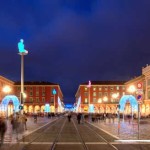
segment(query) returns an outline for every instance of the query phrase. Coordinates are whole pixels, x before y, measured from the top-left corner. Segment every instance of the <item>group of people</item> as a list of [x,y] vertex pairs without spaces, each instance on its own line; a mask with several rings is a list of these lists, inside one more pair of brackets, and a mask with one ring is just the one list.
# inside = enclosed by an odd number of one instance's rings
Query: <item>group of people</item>
[[[10,114],[9,120],[12,126],[12,134],[15,133],[16,135],[16,139],[18,139],[18,132],[24,132],[22,131],[27,130],[27,123],[26,125],[27,121],[27,118],[25,114],[22,114],[16,113],[11,115]],[[7,130],[7,126],[6,119],[2,116],[0,116],[0,139],[1,143],[0,141],[0,146],[2,145],[4,141],[4,137]]]
[[3,144],[4,138],[5,133],[7,129],[7,127],[4,117],[0,117],[0,137],[1,141],[0,146]]
[[[81,119],[83,124],[84,122],[84,115],[82,113],[78,113],[77,116],[77,120],[79,125],[81,123]],[[70,111],[67,116],[68,118],[68,122],[70,122],[72,117],[72,115]]]

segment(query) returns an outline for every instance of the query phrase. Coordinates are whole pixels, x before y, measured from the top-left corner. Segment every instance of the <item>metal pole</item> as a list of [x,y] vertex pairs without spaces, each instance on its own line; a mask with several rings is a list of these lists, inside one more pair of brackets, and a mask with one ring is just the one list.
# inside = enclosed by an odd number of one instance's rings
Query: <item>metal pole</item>
[[54,95],[54,114],[55,112],[55,93]]
[[118,109],[118,136],[120,133],[120,111]]
[[140,105],[138,101],[138,141],[140,138]]
[[[22,52],[21,57],[21,91],[20,98],[21,102],[20,102],[22,106],[24,102],[23,98],[24,88],[24,55]],[[21,110],[21,113],[23,113],[23,110]]]

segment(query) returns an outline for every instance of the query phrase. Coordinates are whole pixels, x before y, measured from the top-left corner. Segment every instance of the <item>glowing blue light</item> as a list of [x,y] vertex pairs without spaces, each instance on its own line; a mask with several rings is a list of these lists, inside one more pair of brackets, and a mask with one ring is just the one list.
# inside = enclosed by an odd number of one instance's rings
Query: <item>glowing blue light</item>
[[29,53],[27,52],[29,51],[25,50],[23,42],[25,41],[22,39],[21,38],[19,43],[18,41],[18,45],[19,53]]
[[55,94],[57,93],[55,89],[52,90],[53,95],[57,95]]
[[120,105],[120,111],[124,111],[126,102],[130,102],[130,104],[132,108],[132,109],[137,110],[138,110],[138,103],[135,97],[131,95],[123,95],[125,96],[121,96],[123,97],[121,98],[119,103]]
[[95,105],[91,104],[89,106],[89,113],[94,113],[95,111],[94,110],[94,106]]
[[8,95],[4,97],[1,103],[1,105],[4,109],[6,112],[7,108],[7,107],[10,101],[12,101],[14,106],[14,111],[17,112],[19,111],[19,107],[20,103],[18,99],[15,95]]
[[45,104],[44,112],[45,111],[46,112],[50,112],[50,105],[49,104]]

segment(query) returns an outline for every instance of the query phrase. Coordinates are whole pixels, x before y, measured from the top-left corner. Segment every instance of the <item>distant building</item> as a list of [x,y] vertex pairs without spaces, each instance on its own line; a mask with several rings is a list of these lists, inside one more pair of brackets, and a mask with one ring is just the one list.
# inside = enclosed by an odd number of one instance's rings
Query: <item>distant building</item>
[[[89,109],[90,105],[93,106],[94,112],[101,113],[105,113],[103,112],[110,113],[116,113],[117,109],[117,105],[120,99],[125,93],[125,84],[124,86],[125,81],[91,81],[91,85],[89,87],[88,83],[86,83],[80,84],[75,96],[76,98],[76,111],[79,112],[88,112],[90,108]],[[113,94],[117,94],[118,97],[114,98],[113,95]]]
[[[150,66],[148,65],[145,66],[147,67],[143,67],[142,70],[142,75],[139,76],[132,79],[125,83],[126,89],[127,87],[127,90],[130,85],[134,85],[136,90],[134,93],[130,93],[130,94],[134,95],[140,104],[140,111],[142,115],[142,116],[146,116],[150,115]],[[131,109],[129,105],[128,104],[126,111],[127,109],[127,113],[130,113],[131,111]],[[129,94],[128,90],[126,93],[128,93]]]
[[[24,111],[27,112],[31,113],[44,112],[45,104],[49,104],[50,106],[50,111],[53,112],[62,112],[63,110],[62,106],[63,100],[63,95],[59,85],[54,83],[48,82],[24,82],[24,93],[25,93],[27,97],[25,98],[24,99]],[[14,87],[14,92],[17,97],[20,98],[20,93],[21,89],[20,82],[15,82]],[[56,91],[56,95],[53,94],[53,90],[55,89]],[[55,109],[54,106],[54,100],[55,102]]]

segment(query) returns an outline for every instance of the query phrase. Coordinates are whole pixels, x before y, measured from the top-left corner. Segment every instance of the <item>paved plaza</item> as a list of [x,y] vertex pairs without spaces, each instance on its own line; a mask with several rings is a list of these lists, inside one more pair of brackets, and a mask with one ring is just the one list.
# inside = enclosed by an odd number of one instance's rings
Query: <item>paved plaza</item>
[[[51,122],[57,118],[50,118],[52,119],[45,117],[38,117],[37,122],[38,123],[34,123],[34,118],[32,117],[28,117],[27,124],[27,130],[19,131],[18,132],[18,140],[22,138],[22,137],[32,133],[33,132],[37,130],[46,125],[46,124]],[[4,142],[5,143],[13,143],[17,142],[17,136],[16,132],[13,132],[12,130],[12,126],[10,122],[10,120],[6,120],[7,124],[7,131],[5,135]]]
[[[106,119],[106,121],[102,120],[101,120],[97,122],[92,123],[94,122],[90,122],[97,127],[102,129],[112,135],[113,135],[119,139],[124,139],[124,140],[128,139],[133,140],[137,140],[138,138],[138,125],[137,120],[132,121],[134,122],[127,120],[123,120],[125,121],[121,120],[120,123],[120,129],[118,133],[118,120],[117,117],[114,121],[114,123],[112,119]],[[146,118],[148,119],[141,119],[140,124],[140,140],[150,140],[150,119]]]

